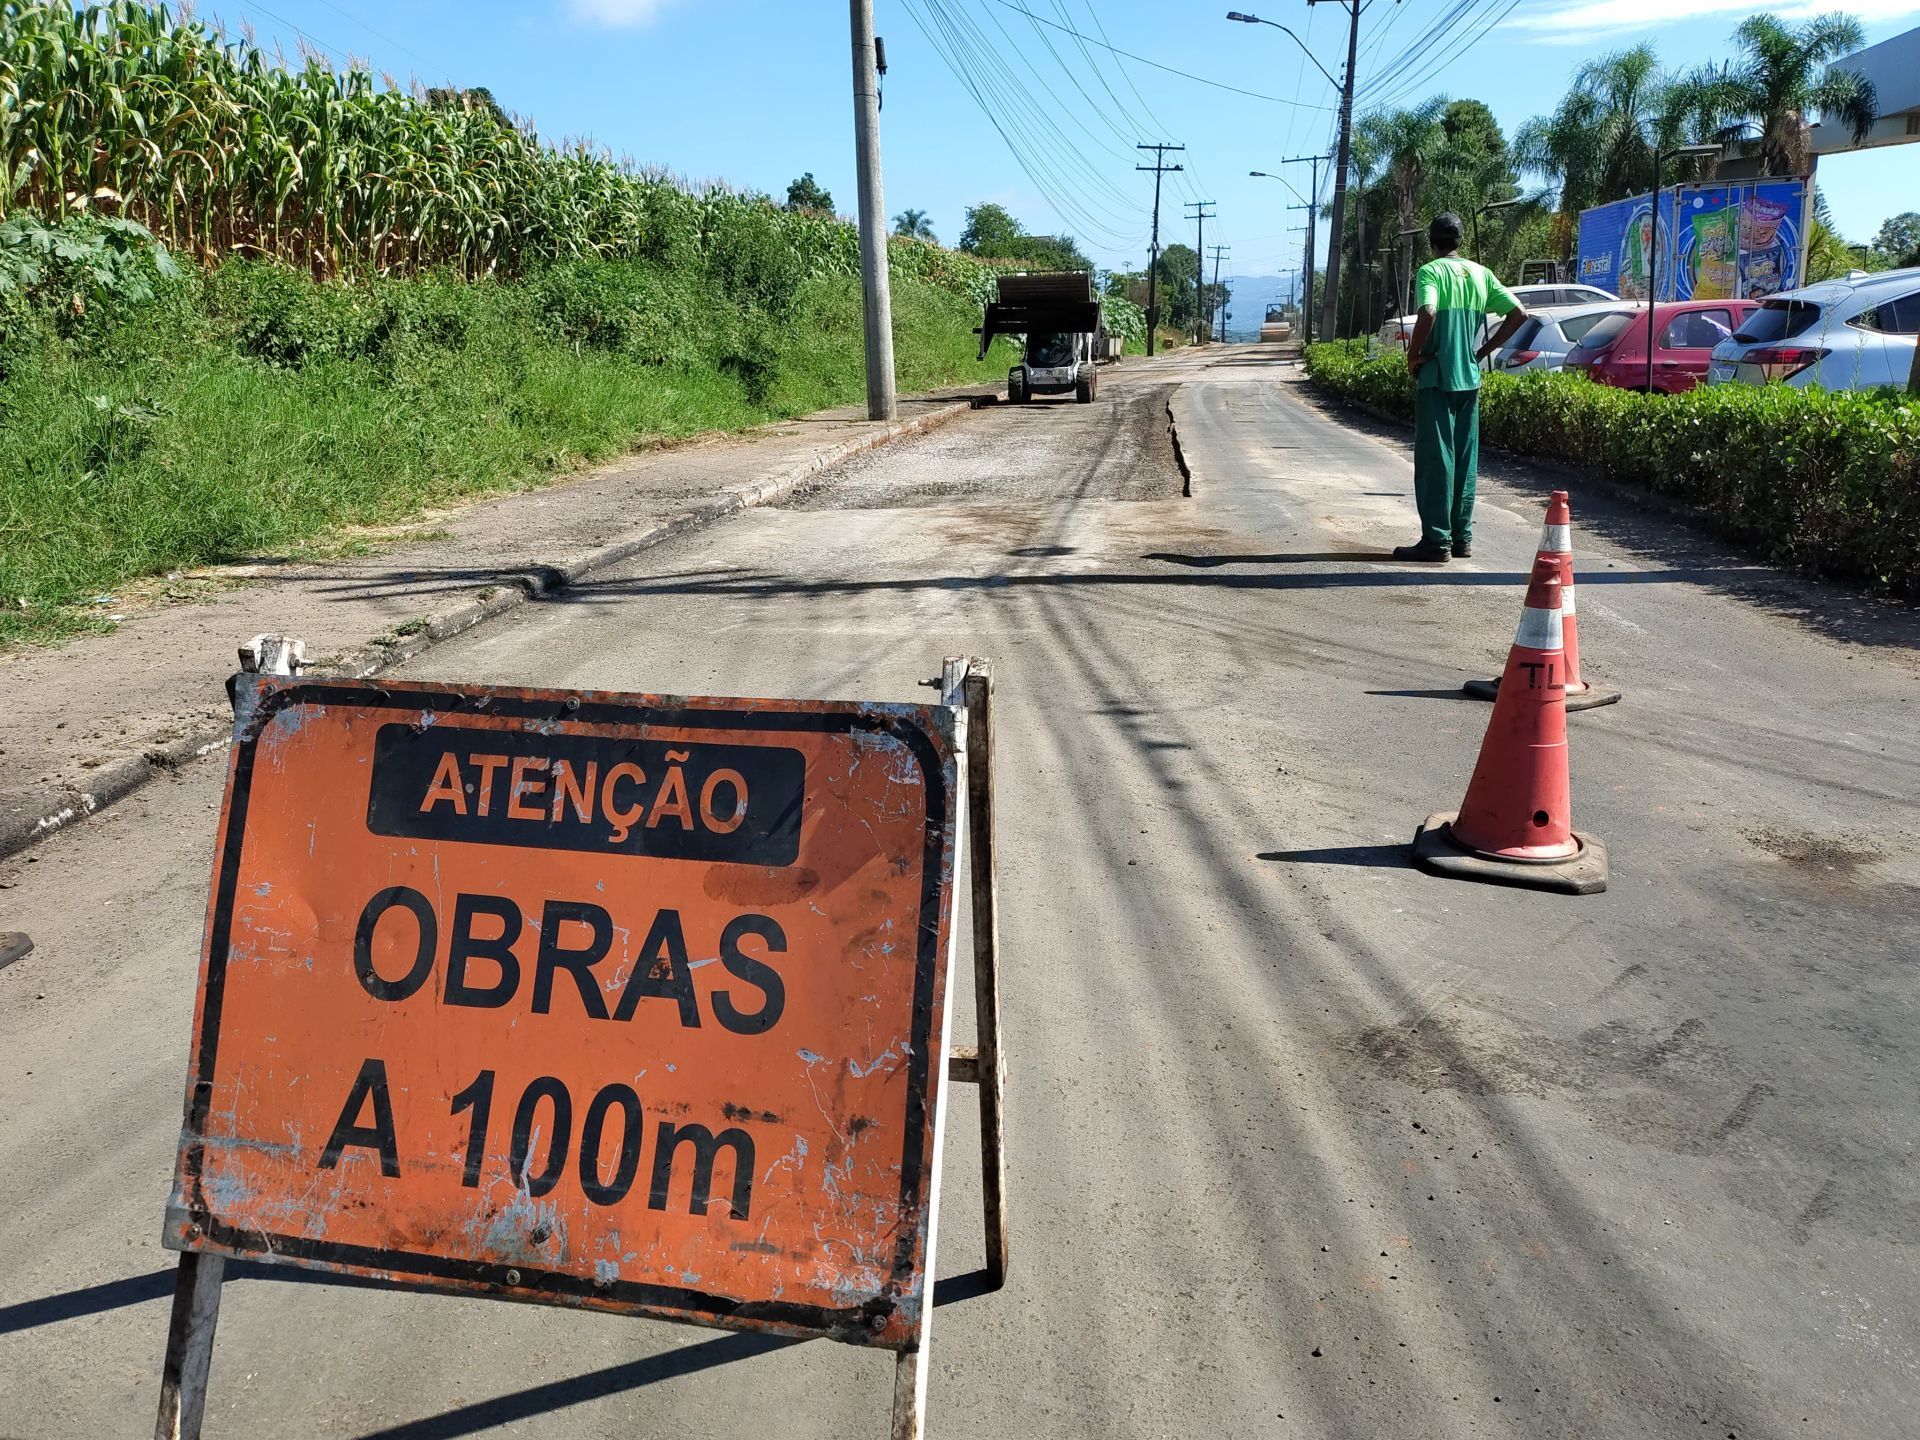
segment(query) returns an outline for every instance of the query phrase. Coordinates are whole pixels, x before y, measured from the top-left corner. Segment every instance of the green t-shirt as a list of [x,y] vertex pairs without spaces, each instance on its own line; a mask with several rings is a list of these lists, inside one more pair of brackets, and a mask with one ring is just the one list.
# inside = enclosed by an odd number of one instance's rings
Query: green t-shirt
[[1519,304],[1489,269],[1467,259],[1451,256],[1431,260],[1418,271],[1415,285],[1416,309],[1431,306],[1436,314],[1423,353],[1427,358],[1418,373],[1417,386],[1422,389],[1467,390],[1478,389],[1482,377],[1474,355],[1486,314],[1506,316]]

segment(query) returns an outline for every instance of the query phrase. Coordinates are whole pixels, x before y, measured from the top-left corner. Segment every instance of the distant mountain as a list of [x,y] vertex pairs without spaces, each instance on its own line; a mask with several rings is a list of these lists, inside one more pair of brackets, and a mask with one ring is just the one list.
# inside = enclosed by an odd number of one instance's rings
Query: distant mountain
[[1249,341],[1257,340],[1259,330],[1268,306],[1281,304],[1298,291],[1298,276],[1290,275],[1234,276],[1227,280],[1230,318],[1227,323],[1228,339]]

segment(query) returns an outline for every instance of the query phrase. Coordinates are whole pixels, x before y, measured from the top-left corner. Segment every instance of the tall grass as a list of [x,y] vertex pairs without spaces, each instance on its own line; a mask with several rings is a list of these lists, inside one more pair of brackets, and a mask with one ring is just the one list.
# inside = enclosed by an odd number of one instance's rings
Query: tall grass
[[[311,53],[290,66],[159,5],[127,0],[82,6],[0,0],[0,644],[61,634],[89,612],[75,604],[141,574],[249,555],[345,524],[387,521],[453,497],[518,485],[645,439],[742,426],[858,398],[863,385],[857,234],[850,225],[716,187],[697,194],[584,145],[549,146],[477,92],[408,92],[357,67],[338,72]],[[899,384],[906,390],[1003,374],[1007,353],[976,361],[972,331],[1000,266],[912,239],[890,241]],[[1143,334],[1138,310],[1113,301],[1113,329]]]
[[[349,287],[323,285],[262,262],[234,262],[204,277],[190,270],[149,300],[70,338],[50,327],[0,358],[0,644],[56,639],[107,613],[86,603],[138,576],[278,552],[341,526],[387,522],[466,497],[535,485],[555,473],[651,440],[740,427],[858,400],[864,389],[859,281],[838,276],[804,282],[784,323],[751,308],[706,302],[697,276],[680,280],[644,263],[591,261],[515,283],[430,275]],[[895,286],[896,352],[903,390],[1004,376],[1006,353],[974,361],[974,303],[939,285],[906,279]],[[686,324],[653,325],[660,313],[692,316]]]

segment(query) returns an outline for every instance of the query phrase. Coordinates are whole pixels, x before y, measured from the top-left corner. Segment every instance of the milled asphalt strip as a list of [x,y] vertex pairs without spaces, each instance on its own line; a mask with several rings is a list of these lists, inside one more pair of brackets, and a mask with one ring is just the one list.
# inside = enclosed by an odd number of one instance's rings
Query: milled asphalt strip
[[[971,401],[958,401],[816,453],[755,484],[726,491],[714,499],[684,510],[614,543],[589,551],[570,562],[499,577],[506,587],[484,599],[475,597],[432,619],[418,633],[384,645],[371,645],[342,652],[333,663],[304,672],[319,677],[364,679],[394,669],[447,640],[533,600],[565,590],[592,574],[670,539],[746,510],[781,500],[825,470],[892,442],[928,432],[972,411]],[[158,775],[172,772],[231,743],[224,727],[202,731],[173,743],[100,765],[89,788],[76,794],[69,786],[52,791],[39,814],[0,820],[0,858],[4,858],[116,802]]]

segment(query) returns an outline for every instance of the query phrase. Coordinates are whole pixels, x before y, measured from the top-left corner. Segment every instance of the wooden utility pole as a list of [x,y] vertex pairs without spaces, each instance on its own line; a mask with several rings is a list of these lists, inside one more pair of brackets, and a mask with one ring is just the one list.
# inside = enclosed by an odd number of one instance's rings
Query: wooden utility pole
[[871,0],[850,0],[851,36],[858,189],[858,224],[863,294],[867,396],[870,420],[891,420],[897,415],[885,212],[880,151],[878,63]]
[[1154,151],[1156,156],[1154,166],[1136,165],[1137,171],[1150,171],[1155,174],[1155,182],[1148,276],[1147,333],[1147,353],[1150,357],[1155,353],[1156,331],[1158,319],[1157,292],[1157,268],[1159,255],[1158,232],[1162,175],[1182,170],[1182,165],[1165,165],[1164,154],[1168,151],[1183,151],[1185,146],[1161,143],[1137,144],[1136,149]]
[[1206,333],[1205,314],[1205,271],[1204,220],[1211,217],[1208,206],[1213,206],[1216,202],[1196,202],[1188,206],[1189,217],[1197,221],[1196,238],[1196,303],[1194,332],[1196,346],[1204,343]]

